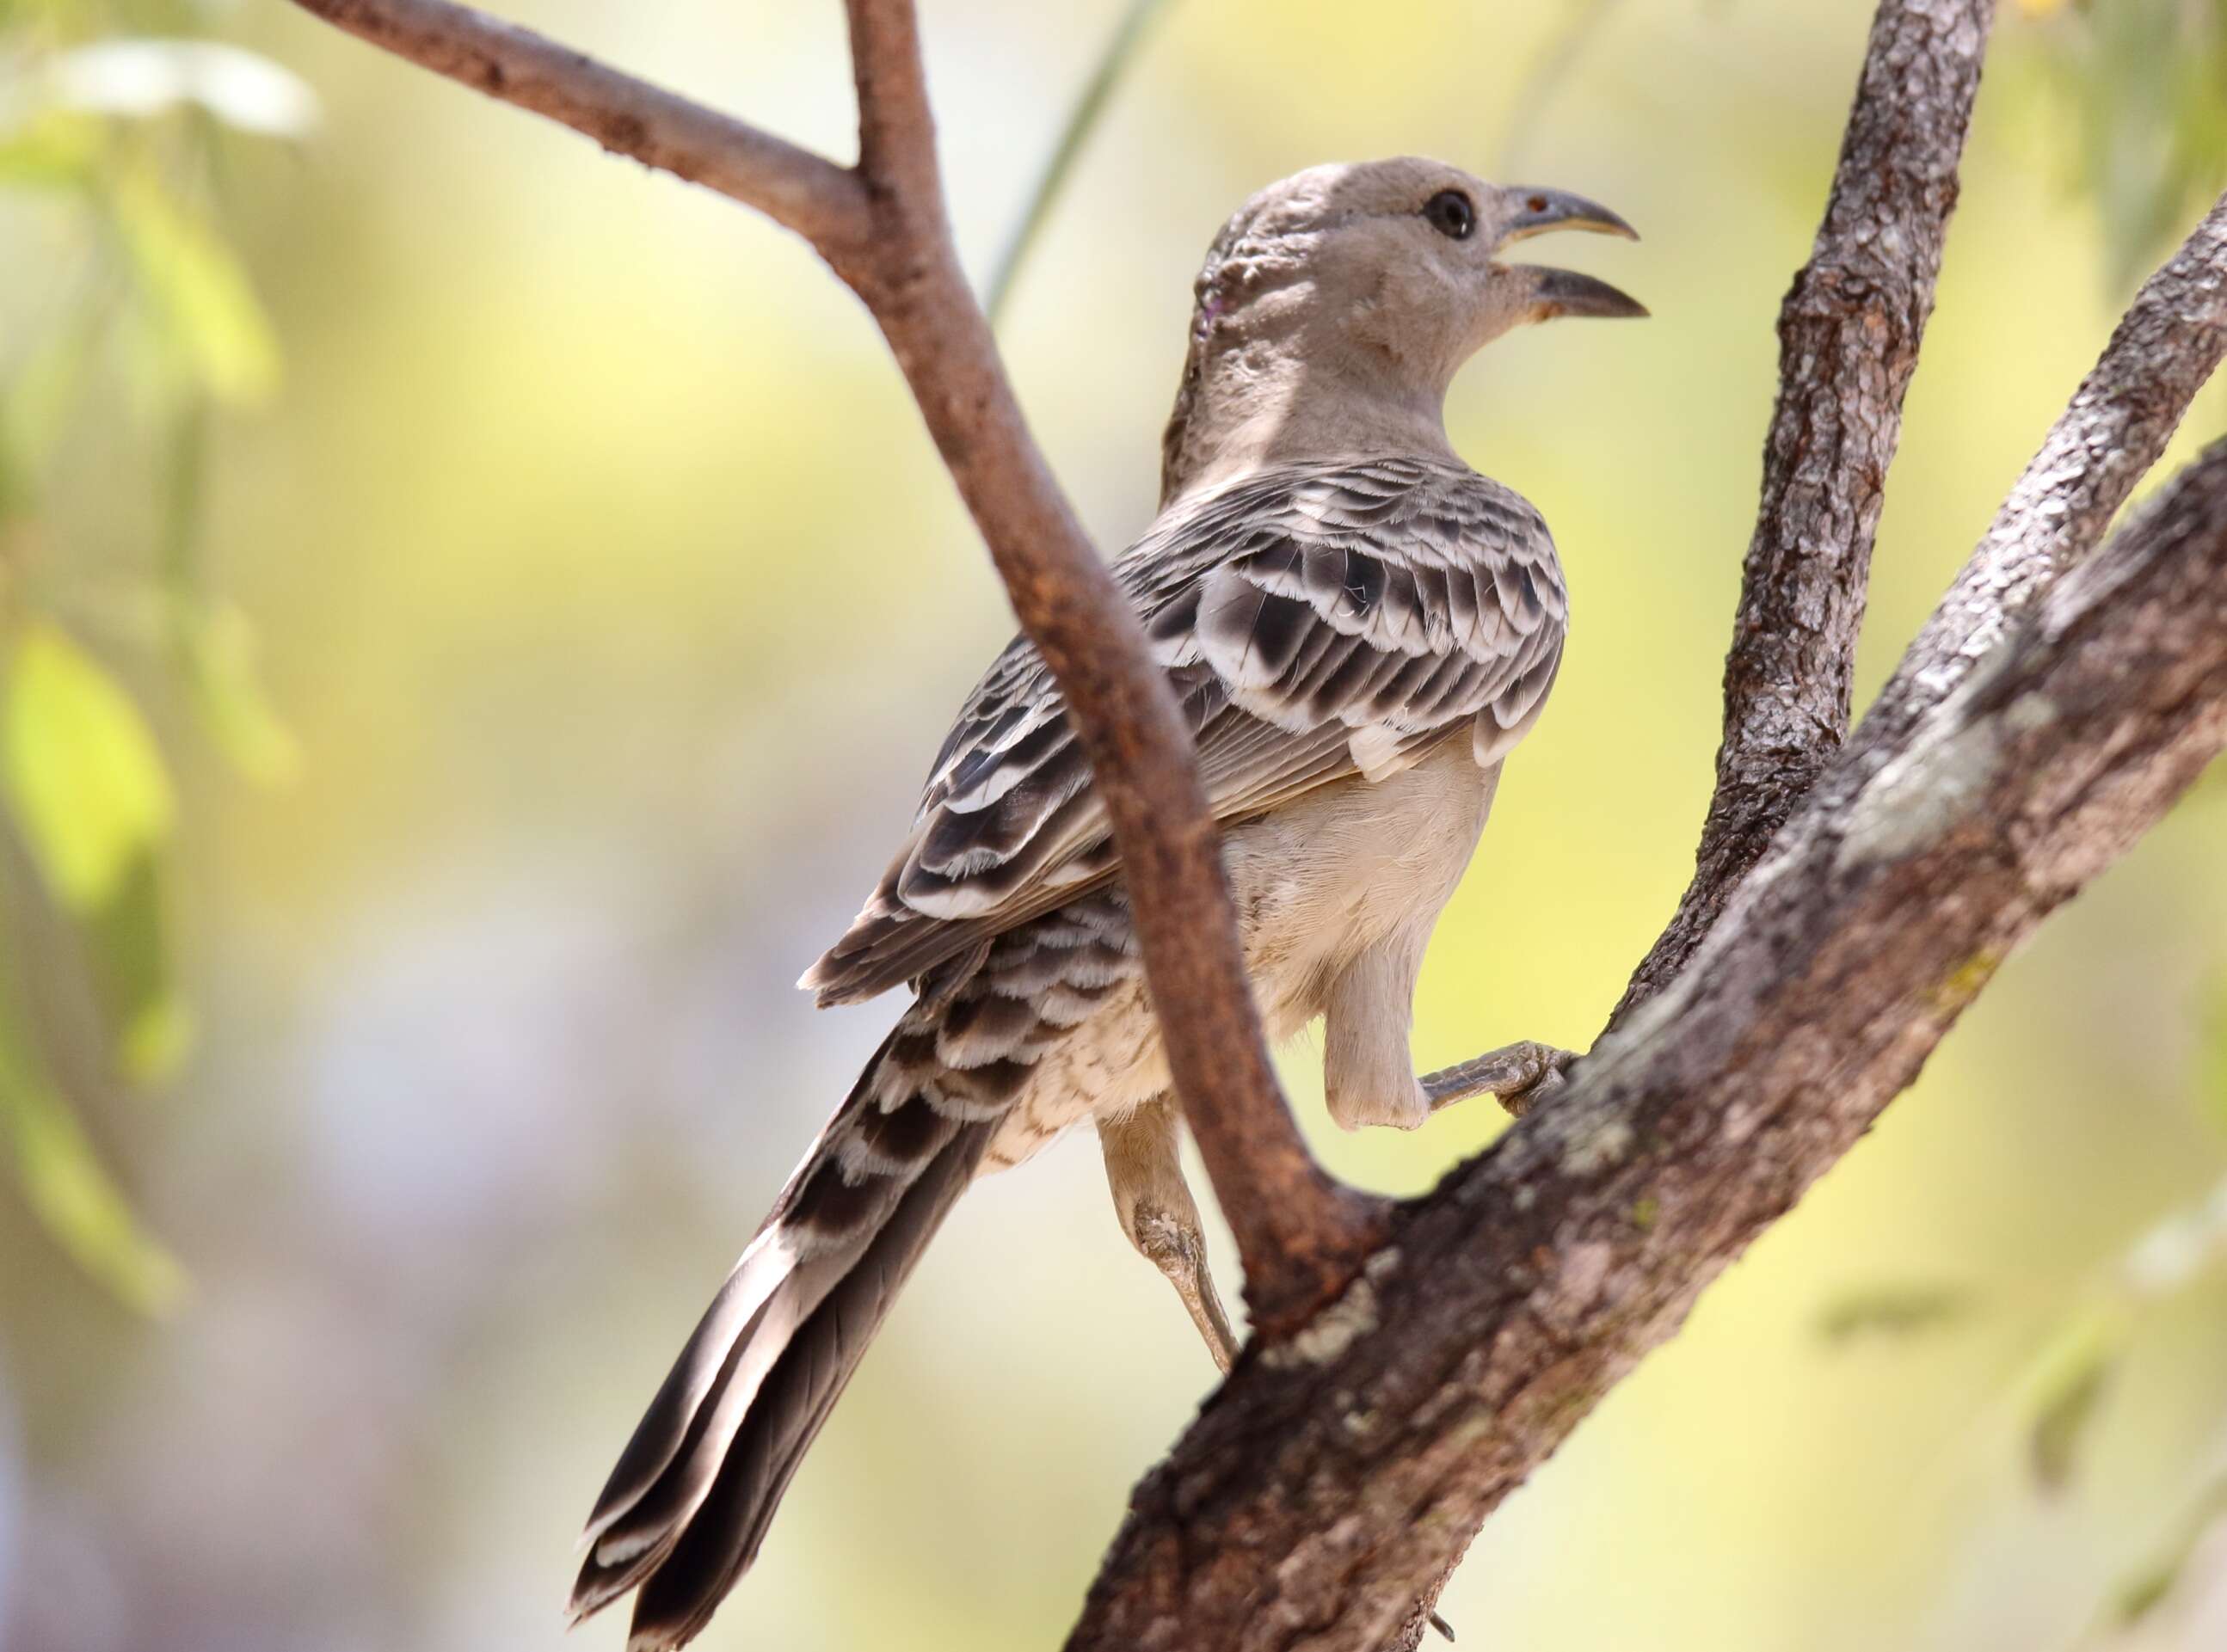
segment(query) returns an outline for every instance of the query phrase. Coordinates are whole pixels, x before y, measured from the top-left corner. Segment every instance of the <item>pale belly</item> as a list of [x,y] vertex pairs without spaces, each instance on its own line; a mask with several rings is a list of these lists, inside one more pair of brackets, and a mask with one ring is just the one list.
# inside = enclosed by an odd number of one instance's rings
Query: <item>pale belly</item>
[[[1397,931],[1415,928],[1420,940],[1459,882],[1484,825],[1498,771],[1478,769],[1466,738],[1451,739],[1410,770],[1374,785],[1357,779],[1338,782],[1225,834],[1224,854],[1248,967],[1272,1043],[1286,1043],[1321,1013],[1330,985],[1357,953]],[[1044,1056],[992,1141],[983,1167],[986,1172],[1020,1163],[1065,1130],[1094,1115],[1118,1116],[1169,1088],[1167,1065],[1140,975],[1113,990],[1100,1010]]]

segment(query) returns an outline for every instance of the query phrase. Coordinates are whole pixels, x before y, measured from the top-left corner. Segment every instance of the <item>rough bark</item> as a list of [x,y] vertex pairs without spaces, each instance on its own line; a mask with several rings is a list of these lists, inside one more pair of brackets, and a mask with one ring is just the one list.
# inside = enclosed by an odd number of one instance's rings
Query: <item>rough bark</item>
[[1183,718],[1128,607],[1079,526],[1028,430],[951,239],[911,0],[848,0],[858,112],[860,158],[849,169],[607,67],[536,35],[446,0],[295,0],[300,6],[363,39],[494,97],[547,116],[639,161],[718,189],[802,233],[873,315],[997,566],[1022,628],[1044,654],[1077,724],[1120,852],[1150,988],[1186,1116],[1243,1259],[1247,1301],[1259,1328],[1287,1329],[1342,1286],[1382,1230],[1388,1205],[1337,1183],[1312,1160],[1279,1090],[1250,992],[1209,814]]
[[2016,484],[1980,545],[1868,711],[1849,776],[1865,775],[1889,759],[1922,712],[1947,695],[2043,590],[2094,550],[2116,513],[2162,453],[2197,391],[2209,380],[2227,351],[2227,196],[2223,196],[2177,252],[2144,284],[2092,369]]
[[1697,852],[1695,875],[1672,921],[1636,971],[1611,1025],[1675,975],[1848,732],[1853,663],[1887,471],[1899,440],[1902,405],[1931,309],[1993,10],[1991,0],[1888,0],[1878,9],[1816,244],[1781,307],[1778,392],[1764,454],[1764,477],[1725,673],[1725,707],[1715,787]]
[[1645,1351],[1673,1334],[1703,1287],[1860,1137],[2020,940],[2154,824],[2227,740],[2227,443],[2179,477],[2161,505],[2064,584],[1838,808],[1804,807],[1739,890],[1686,969],[1577,1067],[1567,1091],[1398,1216],[1392,1239],[1348,1293],[1286,1345],[1251,1349],[1171,1457],[1139,1487],[1069,1650],[1374,1649],[1412,1639],[1420,1600],[1483,1521]]

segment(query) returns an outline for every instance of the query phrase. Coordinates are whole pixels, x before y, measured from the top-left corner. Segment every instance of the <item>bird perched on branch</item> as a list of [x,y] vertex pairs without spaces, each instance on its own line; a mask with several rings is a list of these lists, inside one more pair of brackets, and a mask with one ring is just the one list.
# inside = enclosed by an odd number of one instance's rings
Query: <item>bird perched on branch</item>
[[[1552,229],[1634,233],[1606,208],[1558,190],[1495,187],[1438,162],[1409,158],[1312,169],[1263,190],[1232,217],[1208,252],[1165,456],[1159,514],[1114,569],[1190,722],[1263,1017],[1279,1039],[1323,1017],[1328,1110],[1343,1126],[1417,1125],[1433,1108],[1408,1053],[1413,991],[1426,942],[1484,829],[1502,763],[1537,719],[1559,666],[1568,615],[1562,572],[1543,520],[1522,497],[1466,467],[1444,432],[1443,397],[1461,365],[1511,328],[1564,316],[1640,316],[1639,304],[1592,277],[1498,259],[1508,245]],[[1177,1113],[1106,813],[1057,687],[1033,647],[1017,640],[989,668],[938,753],[912,831],[858,918],[803,979],[824,1004],[852,1003],[909,983],[916,997],[821,1133],[697,1328],[620,1457],[590,1521],[572,1610],[583,1616],[637,1590],[630,1649],[673,1649],[692,1638],[757,1553],[782,1494],[904,1279],[954,1202],[977,1175],[1021,1163],[1070,1126],[1095,1121],[1122,1227],[1173,1284],[1225,1369],[1235,1343],[1206,1271],[1198,1214],[1178,1168]]]

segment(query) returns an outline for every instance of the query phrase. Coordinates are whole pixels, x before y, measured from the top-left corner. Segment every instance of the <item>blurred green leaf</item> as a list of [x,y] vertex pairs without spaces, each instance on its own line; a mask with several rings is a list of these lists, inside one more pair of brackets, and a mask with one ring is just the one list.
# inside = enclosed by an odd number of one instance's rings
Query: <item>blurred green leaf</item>
[[206,392],[221,404],[250,406],[267,399],[279,386],[280,358],[275,335],[240,263],[213,231],[169,197],[146,175],[131,175],[119,180],[110,204],[143,293],[168,339]]
[[2217,1477],[2199,1493],[2193,1506],[2179,1521],[2163,1550],[2121,1583],[2115,1593],[2108,1615],[2114,1626],[2123,1629],[2138,1624],[2175,1592],[2191,1561],[2215,1527],[2227,1521],[2227,1475]]
[[2096,4],[2036,3],[2029,0],[2020,7],[2032,18],[2052,99],[2066,118],[2056,122],[2071,141],[2071,160],[2080,189],[2093,203],[2107,233],[2114,286],[2125,288],[2148,269],[2227,180],[2227,0],[2113,0]]
[[231,128],[266,136],[299,137],[316,129],[321,113],[315,92],[299,77],[270,60],[233,46],[187,40],[116,38],[64,53],[49,65],[47,78],[51,96],[69,108],[125,118],[149,118],[183,105],[197,105]]
[[27,1202],[44,1228],[77,1264],[124,1302],[143,1312],[161,1316],[173,1311],[183,1298],[187,1278],[175,1259],[139,1228],[125,1199],[101,1165],[77,1119],[41,1075],[10,1019],[0,1016],[0,1136],[11,1152]]
[[1606,29],[1619,0],[1574,0],[1562,9],[1560,19],[1547,36],[1507,105],[1495,154],[1500,171],[1495,175],[1504,179],[1527,171],[1525,146],[1544,127],[1546,113],[1569,81],[1587,49]]
[[2123,1351],[2127,1330],[2124,1314],[2109,1308],[2100,1308],[2077,1317],[2060,1331],[2041,1355],[2029,1382],[2029,1458],[2037,1482],[2045,1489],[2055,1490],[2068,1483],[2076,1467],[2078,1453]]
[[36,475],[51,456],[77,406],[98,341],[98,326],[83,322],[56,325],[33,345],[10,380],[0,409],[0,444],[20,473],[15,493],[0,507],[29,508]]
[[66,111],[48,110],[41,112],[14,130],[0,134],[0,187],[83,189],[93,181],[102,152],[103,136],[97,120]]
[[244,616],[230,605],[217,605],[189,618],[185,635],[186,656],[195,698],[205,726],[215,745],[246,779],[266,786],[282,785],[293,778],[299,768],[299,746],[271,704],[260,680],[254,631]]
[[171,787],[156,744],[130,698],[104,669],[54,623],[34,618],[20,630],[9,666],[0,739],[0,776],[34,858],[59,902],[80,915],[96,912],[116,898],[134,864],[168,838],[175,813]]
[[1861,1336],[1875,1335],[1902,1338],[1939,1330],[1969,1318],[1978,1306],[1975,1294],[1961,1286],[1940,1283],[1918,1283],[1869,1287],[1851,1292],[1828,1306],[1819,1321],[1818,1332],[1828,1343],[1841,1346]]
[[179,995],[171,971],[163,872],[157,857],[143,853],[120,883],[112,900],[86,920],[84,928],[99,997],[109,1024],[115,1029],[113,1048],[118,1070],[134,1085],[149,1088],[174,1075],[190,1050],[195,1030],[191,1013]]

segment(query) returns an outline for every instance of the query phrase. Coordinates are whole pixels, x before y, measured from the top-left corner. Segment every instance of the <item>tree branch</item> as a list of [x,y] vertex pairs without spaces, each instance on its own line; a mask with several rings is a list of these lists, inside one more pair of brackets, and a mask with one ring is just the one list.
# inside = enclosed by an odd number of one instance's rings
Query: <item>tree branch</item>
[[1885,0],[1877,13],[1817,241],[1781,308],[1779,389],[1764,455],[1764,482],[1725,673],[1724,731],[1694,876],[1672,921],[1640,965],[1610,1022],[1614,1026],[1677,973],[1847,734],[1854,661],[1886,477],[1900,437],[1901,408],[1930,315],[1994,7],[1988,1]]
[[1382,1232],[1389,1206],[1337,1184],[1314,1163],[1279,1092],[1255,1010],[1188,730],[1129,607],[1084,535],[1031,437],[956,254],[946,212],[911,0],[848,0],[859,111],[860,163],[848,170],[739,122],[702,108],[528,32],[444,0],[296,0],[296,3],[371,42],[489,94],[569,124],[615,150],[720,190],[802,233],[866,305],[886,338],[938,448],[991,552],[1023,628],[1043,653],[1070,709],[1108,811],[1171,1070],[1217,1197],[1238,1241],[1255,1329],[1273,1338],[1343,1286]]
[[1601,1042],[1562,1094],[1402,1214],[1392,1241],[1347,1295],[1286,1347],[1248,1356],[1168,1460],[1145,1482],[1069,1643],[1070,1652],[1207,1647],[1371,1652],[1412,1633],[1422,1597],[1484,1521],[1646,1350],[1673,1335],[1701,1289],[1860,1136],[2020,939],[2150,827],[2227,741],[2227,443],[2179,477],[2158,507],[2073,575],[1837,809],[1804,807],[1672,984]]
[[[1984,0],[1930,7],[1918,0],[1884,0],[1876,12],[1825,211],[1812,251],[1780,308],[1778,388],[1764,451],[1763,482],[1725,673],[1725,708],[1716,781],[1689,885],[1670,922],[1635,972],[1609,1023],[1613,1027],[1673,979],[1847,733],[1854,660],[1886,474],[1899,440],[1902,405],[1930,316],[1993,10]],[[1497,1050],[1425,1077],[1432,1093],[1474,1094],[1464,1075],[1500,1066]],[[1539,1099],[1528,1088],[1498,1094],[1519,1114]]]
[[865,194],[855,175],[819,155],[610,67],[533,32],[448,0],[294,0],[302,9],[373,45],[500,100],[546,117],[590,137],[606,150],[713,190],[763,213],[821,249],[863,244],[868,226]]
[[2227,196],[2223,196],[2172,258],[2144,284],[2103,353],[2010,494],[1979,546],[1869,711],[1847,775],[1866,775],[1877,768],[1924,711],[1947,696],[2043,590],[2091,552],[2135,485],[2159,459],[2192,399],[2227,354]]

